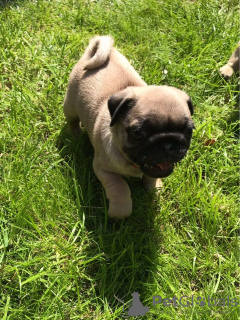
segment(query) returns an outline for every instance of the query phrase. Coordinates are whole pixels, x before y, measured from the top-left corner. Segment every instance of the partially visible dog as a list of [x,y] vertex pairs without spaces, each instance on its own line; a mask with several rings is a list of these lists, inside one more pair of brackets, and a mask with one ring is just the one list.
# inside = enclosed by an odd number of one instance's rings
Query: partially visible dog
[[108,213],[110,217],[121,218],[129,216],[132,211],[131,193],[128,185],[122,176],[142,177],[146,189],[160,188],[161,184],[160,178],[171,174],[175,163],[184,158],[190,145],[194,125],[191,116],[193,112],[193,107],[190,97],[184,92],[173,87],[163,86],[149,86],[145,83],[123,55],[113,47],[113,40],[110,36],[97,37],[92,38],[84,54],[72,70],[64,103],[64,113],[68,122],[79,126],[79,120],[86,129],[94,149],[93,167],[96,175],[105,189],[106,195],[109,200],[109,208]]
[[237,47],[234,51],[227,63],[227,64],[220,68],[220,70],[219,70],[221,74],[224,78],[228,79],[232,76],[234,72],[239,72],[239,64],[240,46],[240,40]]

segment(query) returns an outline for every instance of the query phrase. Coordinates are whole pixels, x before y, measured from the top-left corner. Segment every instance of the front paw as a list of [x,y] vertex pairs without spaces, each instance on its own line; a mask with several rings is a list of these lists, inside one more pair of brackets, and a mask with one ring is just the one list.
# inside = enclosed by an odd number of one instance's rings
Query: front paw
[[219,69],[220,72],[223,77],[227,79],[231,77],[233,75],[233,71],[234,72],[232,67],[230,67],[227,63],[226,65]]
[[151,191],[155,189],[158,189],[163,187],[163,184],[160,178],[152,178],[145,175],[143,177],[143,183],[144,187],[147,191]]
[[124,202],[116,202],[110,201],[109,204],[108,216],[111,218],[120,219],[122,219],[130,216],[132,211],[132,201],[130,198],[128,201]]

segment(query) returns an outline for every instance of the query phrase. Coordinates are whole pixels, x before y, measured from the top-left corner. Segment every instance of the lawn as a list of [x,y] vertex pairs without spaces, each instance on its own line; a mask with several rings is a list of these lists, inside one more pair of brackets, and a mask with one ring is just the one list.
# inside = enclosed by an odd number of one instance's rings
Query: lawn
[[[239,297],[239,186],[239,172],[238,79],[235,74],[228,82],[221,78],[218,69],[226,63],[239,39],[239,1],[215,0],[190,1],[186,0],[77,0],[30,0],[14,1],[0,1],[0,215],[0,318],[4,320],[41,319],[124,319],[132,303],[132,292],[138,292],[143,305],[150,307],[146,315],[134,319],[239,319],[239,300],[231,300]],[[190,95],[195,106],[194,120],[196,128],[187,157],[177,165],[172,175],[163,179],[164,189],[158,201],[144,192],[136,178],[129,181],[133,199],[133,214],[123,221],[113,221],[107,217],[107,202],[102,186],[95,176],[92,167],[93,151],[85,131],[77,140],[68,133],[63,113],[63,102],[70,72],[87,45],[90,38],[96,34],[113,36],[117,48],[125,55],[147,83],[157,85],[171,85],[184,90]],[[175,296],[184,303],[195,301],[188,306],[159,303],[153,306],[153,296],[171,299]]]

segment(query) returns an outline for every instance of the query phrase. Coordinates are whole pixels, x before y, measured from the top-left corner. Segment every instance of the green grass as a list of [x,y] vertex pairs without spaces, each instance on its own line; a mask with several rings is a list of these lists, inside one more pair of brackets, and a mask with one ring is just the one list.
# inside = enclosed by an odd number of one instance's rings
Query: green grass
[[[193,306],[176,308],[152,305],[152,298],[155,294],[165,298],[187,296],[225,298],[239,297],[239,246],[238,163],[239,139],[237,105],[238,99],[237,76],[227,82],[219,76],[218,69],[226,63],[238,40],[239,34],[238,1],[214,0],[191,1],[183,0],[126,0],[102,1],[48,0],[26,1],[2,1],[0,7],[0,158],[1,166],[0,201],[0,319],[122,319],[124,314],[120,299],[125,301],[125,311],[130,307],[132,299],[131,293],[138,290],[142,303],[151,309],[142,319],[238,319],[239,307],[223,307]],[[96,34],[112,34],[119,49],[126,56],[148,84],[167,84],[183,89],[191,96],[195,106],[194,120],[196,127],[188,156],[175,168],[174,173],[164,180],[164,189],[159,202],[153,202],[152,195],[146,195],[135,178],[130,182],[134,206],[132,216],[121,223],[112,221],[107,217],[107,202],[101,185],[92,171],[93,150],[85,133],[77,140],[73,140],[66,132],[62,106],[70,71],[79,58],[91,37]],[[205,139],[216,139],[210,147],[205,145]]]

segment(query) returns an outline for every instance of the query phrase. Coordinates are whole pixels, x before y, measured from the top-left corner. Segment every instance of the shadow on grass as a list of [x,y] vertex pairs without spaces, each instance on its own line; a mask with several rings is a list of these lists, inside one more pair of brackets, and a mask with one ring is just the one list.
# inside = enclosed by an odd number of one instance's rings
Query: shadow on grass
[[15,5],[15,6],[18,5],[22,4],[24,1],[25,0],[0,0],[0,9],[5,7]]
[[[132,300],[131,294],[135,291],[139,292],[142,303],[151,300],[150,294],[154,280],[154,276],[157,272],[156,266],[159,265],[158,258],[159,247],[161,242],[161,236],[159,228],[155,228],[154,224],[159,217],[160,208],[155,198],[155,194],[149,194],[144,191],[139,180],[135,179],[128,181],[132,193],[133,205],[133,213],[130,217],[122,221],[115,221],[107,217],[107,203],[102,185],[97,179],[93,171],[92,165],[93,155],[93,149],[86,132],[82,132],[77,139],[73,137],[65,126],[59,136],[58,145],[61,157],[65,160],[72,169],[73,175],[68,177],[69,180],[75,179],[78,190],[74,189],[72,195],[77,207],[80,199],[79,216],[79,220],[85,218],[85,228],[92,242],[96,243],[103,254],[105,258],[101,263],[96,263],[86,270],[87,277],[96,279],[96,292],[99,304],[104,308],[104,300],[114,309],[122,306],[121,300],[128,301]],[[72,180],[67,183],[72,184]],[[125,306],[125,310],[129,308]]]

